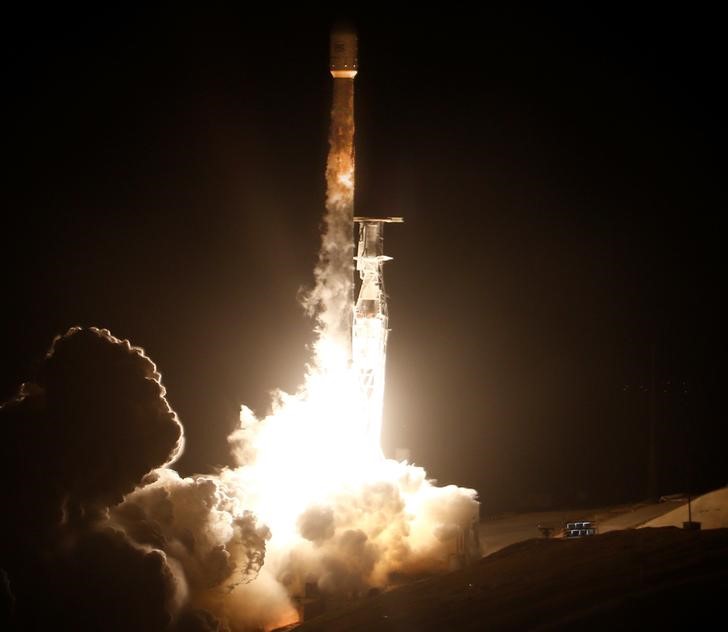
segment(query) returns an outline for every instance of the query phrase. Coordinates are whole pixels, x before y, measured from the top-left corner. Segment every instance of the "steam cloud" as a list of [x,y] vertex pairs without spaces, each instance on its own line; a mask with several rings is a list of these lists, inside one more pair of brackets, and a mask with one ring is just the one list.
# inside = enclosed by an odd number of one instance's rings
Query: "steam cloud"
[[[167,402],[159,373],[144,352],[104,330],[74,328],[54,341],[35,381],[22,386],[17,397],[0,407],[2,485],[0,500],[9,517],[0,522],[0,623],[8,630],[86,629],[188,632],[261,630],[296,621],[300,615],[300,599],[311,582],[331,598],[363,595],[373,587],[385,587],[395,575],[446,569],[453,559],[454,544],[472,520],[477,507],[473,490],[432,485],[421,467],[386,460],[365,470],[323,470],[313,493],[301,495],[295,483],[308,458],[303,448],[294,459],[289,441],[268,442],[269,434],[296,437],[295,426],[317,400],[310,384],[295,396],[279,395],[277,407],[265,420],[255,420],[249,412],[229,441],[241,465],[213,474],[182,478],[170,466],[183,450],[182,426]],[[271,481],[273,468],[280,477]]]

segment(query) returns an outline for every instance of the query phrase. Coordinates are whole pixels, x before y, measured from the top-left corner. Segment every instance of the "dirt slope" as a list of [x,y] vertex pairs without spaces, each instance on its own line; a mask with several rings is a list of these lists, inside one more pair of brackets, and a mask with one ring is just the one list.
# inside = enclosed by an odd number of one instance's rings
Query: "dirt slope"
[[[701,522],[703,529],[728,528],[728,486],[695,498],[692,502],[692,520]],[[686,503],[680,507],[652,520],[645,525],[649,527],[682,526],[683,522],[688,520],[688,508]]]
[[694,627],[715,613],[722,622],[728,590],[728,528],[693,533],[668,527],[613,532],[577,540],[553,540],[535,539],[515,544],[483,559],[467,569],[419,581],[317,617],[296,628],[298,632],[367,632],[376,630],[404,632],[453,630],[616,629],[641,629],[690,623]]

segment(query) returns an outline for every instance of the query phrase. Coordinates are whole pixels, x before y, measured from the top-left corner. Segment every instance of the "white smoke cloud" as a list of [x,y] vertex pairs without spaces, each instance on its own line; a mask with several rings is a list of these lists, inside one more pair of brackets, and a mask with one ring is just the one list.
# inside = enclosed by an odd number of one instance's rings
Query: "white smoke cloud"
[[258,524],[254,515],[242,508],[236,496],[216,476],[199,476],[183,479],[172,469],[159,469],[147,478],[146,484],[127,496],[123,503],[112,510],[112,519],[126,530],[136,541],[159,548],[179,562],[192,589],[197,590],[212,588],[227,582],[232,587],[239,583],[253,581],[265,560],[265,542],[270,536],[268,529]]
[[[304,390],[296,396],[277,395],[274,411],[264,419],[257,422],[249,409],[243,408],[241,427],[230,436],[232,452],[242,460],[241,466],[221,472],[222,478],[247,499],[252,510],[271,526],[272,536],[268,546],[265,569],[293,601],[302,596],[307,583],[316,583],[321,593],[339,597],[352,597],[387,585],[393,576],[446,570],[479,553],[473,521],[479,516],[475,491],[454,486],[439,487],[427,479],[424,469],[407,463],[383,459],[359,463],[355,454],[340,454],[335,451],[344,444],[328,444],[326,434],[330,426],[319,417],[326,412],[317,405],[315,392]],[[346,426],[346,412],[334,408],[334,423]],[[283,465],[287,468],[281,477],[275,470]],[[309,442],[297,442],[300,435],[307,435]],[[325,378],[316,372],[314,382]]]

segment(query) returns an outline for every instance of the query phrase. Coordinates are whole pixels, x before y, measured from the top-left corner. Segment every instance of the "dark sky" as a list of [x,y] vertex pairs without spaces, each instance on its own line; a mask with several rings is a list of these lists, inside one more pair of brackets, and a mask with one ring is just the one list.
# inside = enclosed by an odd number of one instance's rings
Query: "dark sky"
[[[391,333],[384,438],[388,452],[401,445],[438,480],[477,487],[487,510],[539,505],[618,501],[645,496],[651,375],[656,388],[661,493],[719,486],[727,482],[721,367],[724,349],[722,212],[726,209],[724,55],[719,17],[707,13],[625,12],[449,13],[421,10],[407,19],[392,11],[351,16],[359,29],[360,74],[357,78],[357,214],[403,214],[407,224],[387,229]],[[272,388],[293,389],[301,381],[313,330],[298,304],[298,289],[311,285],[323,205],[331,79],[327,72],[328,31],[335,14],[274,13],[254,20],[243,6],[235,11],[184,11],[170,4],[150,11],[120,10],[29,12],[6,20],[3,61],[5,171],[2,262],[2,398],[32,376],[53,336],[76,324],[102,326],[144,348],[157,364],[187,436],[187,450],[178,467],[186,474],[228,462],[226,438],[243,402],[264,414]]]

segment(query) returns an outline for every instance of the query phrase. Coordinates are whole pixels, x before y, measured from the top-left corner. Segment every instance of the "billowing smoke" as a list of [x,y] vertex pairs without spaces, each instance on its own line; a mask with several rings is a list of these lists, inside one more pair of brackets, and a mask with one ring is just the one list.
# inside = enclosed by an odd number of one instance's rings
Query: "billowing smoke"
[[0,537],[0,617],[4,629],[31,630],[52,629],[150,631],[180,629],[201,631],[219,629],[212,614],[194,612],[187,600],[188,582],[183,566],[160,547],[136,538],[110,518],[109,508],[118,505],[152,469],[170,464],[180,455],[183,445],[182,427],[168,403],[156,368],[140,349],[118,339],[105,330],[73,328],[55,340],[34,381],[23,385],[14,399],[0,407],[0,465],[2,469]]
[[74,328],[55,340],[35,380],[22,386],[18,396],[0,408],[3,481],[1,501],[8,518],[0,522],[0,620],[7,629],[46,629],[51,623],[70,629],[182,631],[268,629],[298,620],[308,586],[334,598],[351,598],[388,585],[395,576],[445,569],[477,550],[477,542],[464,542],[478,507],[473,490],[433,487],[422,468],[392,461],[358,462],[353,446],[346,444],[343,407],[349,394],[338,388],[342,401],[329,391],[331,377],[314,372],[297,395],[280,394],[270,416],[259,421],[248,411],[230,441],[240,466],[213,474],[182,478],[170,466],[183,447],[182,427],[167,402],[158,371],[141,350],[103,330]]
[[66,334],[55,339],[35,381],[22,385],[16,398],[2,406],[2,440],[0,444],[0,461],[7,470],[0,493],[8,496],[6,500],[28,516],[26,533],[33,542],[39,536],[45,537],[58,526],[81,521],[118,502],[153,468],[172,463],[181,453],[183,445],[182,427],[168,403],[155,366],[141,350],[115,338],[107,330],[71,328]]
[[111,513],[114,523],[119,525],[138,542],[161,549],[176,560],[183,568],[188,585],[194,592],[227,584],[230,590],[240,583],[246,583],[255,579],[265,559],[265,541],[270,536],[267,528],[257,524],[254,514],[241,508],[236,496],[215,476],[199,476],[183,479],[172,469],[158,469],[145,478],[142,485],[125,499],[124,503],[113,509]]
[[[293,597],[302,597],[306,583],[314,582],[322,593],[342,597],[354,597],[374,588],[383,588],[390,584],[393,577],[446,570],[479,556],[477,536],[478,505],[475,491],[454,486],[436,487],[422,468],[402,461],[362,459],[346,442],[330,436],[332,426],[345,426],[339,410],[327,424],[320,416],[327,413],[317,406],[315,393],[305,392],[285,403],[264,420],[252,422],[247,411],[243,428],[230,437],[234,453],[242,460],[240,467],[221,472],[221,477],[234,489],[247,494],[248,503],[266,524],[271,525],[272,537],[268,545],[266,567]],[[264,446],[266,450],[255,450],[255,445]]]

